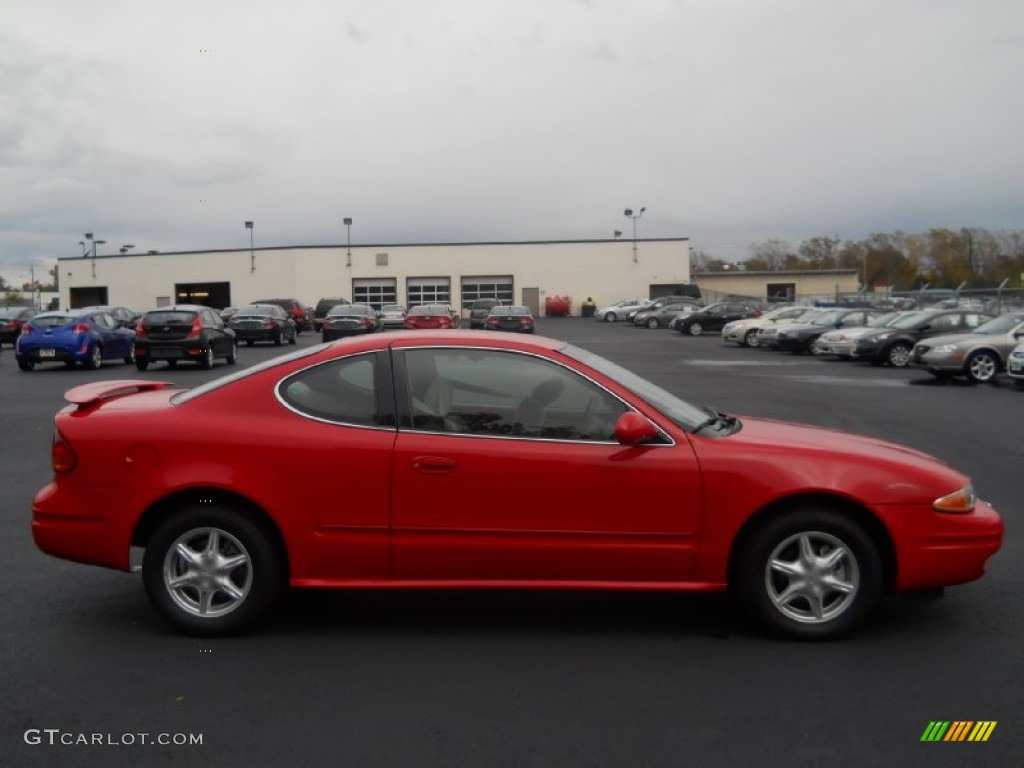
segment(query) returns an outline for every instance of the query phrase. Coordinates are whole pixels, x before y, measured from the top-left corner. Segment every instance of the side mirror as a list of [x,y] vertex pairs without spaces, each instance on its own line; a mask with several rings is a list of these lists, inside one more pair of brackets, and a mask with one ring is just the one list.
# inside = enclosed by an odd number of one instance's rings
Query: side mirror
[[616,423],[614,434],[617,441],[624,445],[637,445],[656,438],[658,434],[657,428],[647,418],[636,412],[628,411],[620,416]]

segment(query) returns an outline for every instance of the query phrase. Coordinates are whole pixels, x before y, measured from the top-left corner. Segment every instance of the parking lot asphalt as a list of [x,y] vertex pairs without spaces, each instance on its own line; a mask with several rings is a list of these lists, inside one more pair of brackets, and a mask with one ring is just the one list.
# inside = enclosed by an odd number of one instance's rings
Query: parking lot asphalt
[[[233,370],[219,361],[212,371],[155,366],[145,373],[116,363],[91,371],[46,365],[22,374],[9,347],[0,354],[0,543],[6,572],[0,582],[0,765],[21,766],[283,766],[773,766],[1011,766],[1024,754],[1022,555],[1021,426],[1024,422],[1024,394],[1010,386],[939,384],[924,373],[725,346],[715,335],[696,337],[577,318],[540,319],[537,332],[567,340],[614,360],[689,400],[731,413],[783,419],[871,434],[930,452],[971,475],[980,495],[993,503],[1006,520],[1007,539],[983,580],[947,590],[945,598],[931,603],[889,597],[866,630],[842,642],[802,643],[769,639],[749,626],[724,596],[703,595],[495,592],[293,592],[264,632],[240,638],[201,640],[175,635],[150,611],[138,577],[49,558],[35,550],[29,530],[31,496],[49,481],[52,419],[69,387],[96,379],[165,378],[188,387]],[[997,721],[985,743],[924,743],[920,737],[932,720]],[[202,734],[202,745],[142,745],[140,734]],[[239,366],[250,365],[290,349],[242,347]],[[60,745],[63,735],[101,735],[107,743]],[[573,488],[540,503],[576,504]],[[302,333],[299,345],[318,343],[318,337]]]

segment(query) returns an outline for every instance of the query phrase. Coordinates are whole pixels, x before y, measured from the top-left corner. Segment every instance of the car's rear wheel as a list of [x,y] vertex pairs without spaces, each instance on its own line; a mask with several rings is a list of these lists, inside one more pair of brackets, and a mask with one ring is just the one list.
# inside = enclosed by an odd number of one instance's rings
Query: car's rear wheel
[[983,350],[973,354],[968,360],[966,366],[966,371],[969,379],[974,382],[979,383],[988,383],[994,380],[999,372],[1000,366],[999,360],[994,353],[987,350]]
[[297,344],[297,339],[298,331],[294,331],[296,332],[293,332],[289,339],[288,344],[293,345]]
[[765,523],[755,530],[736,554],[732,586],[748,609],[759,622],[776,632],[798,638],[817,639],[837,637],[852,630],[862,623],[878,601],[882,585],[881,560],[876,545],[858,524],[842,514],[827,508],[802,507]]
[[230,509],[204,505],[185,509],[164,521],[155,531],[147,544],[142,571],[145,588],[152,605],[170,624],[187,633],[204,636],[216,636],[238,632],[250,627],[273,606],[285,585],[285,570],[282,558],[271,535],[254,521]]
[[88,357],[85,362],[86,367],[91,370],[95,370],[101,367],[102,361],[102,351],[101,347],[98,343],[93,345],[89,352]]
[[656,329],[660,327],[660,321],[656,318],[652,317],[647,320],[647,327],[652,329]]
[[281,346],[283,341],[283,331],[278,330],[273,339],[274,346]]
[[226,359],[226,360],[229,365],[234,365],[237,363],[238,355],[237,341],[232,341],[230,351]]
[[746,332],[743,338],[745,347],[758,347],[760,343],[759,340],[759,331],[755,329]]
[[704,329],[702,323],[698,321],[692,321],[687,324],[686,328],[688,333],[691,335],[697,336],[702,334]]
[[889,347],[886,353],[886,361],[892,366],[898,368],[906,367],[909,364],[911,355],[911,348],[907,343],[898,342]]
[[17,363],[20,370],[24,372],[31,372],[35,366],[35,362],[31,360],[24,358],[18,358]]
[[212,346],[207,346],[204,350],[199,362],[200,369],[207,370],[213,369],[215,357]]
[[149,364],[149,360],[135,359],[135,365],[138,371],[147,371]]

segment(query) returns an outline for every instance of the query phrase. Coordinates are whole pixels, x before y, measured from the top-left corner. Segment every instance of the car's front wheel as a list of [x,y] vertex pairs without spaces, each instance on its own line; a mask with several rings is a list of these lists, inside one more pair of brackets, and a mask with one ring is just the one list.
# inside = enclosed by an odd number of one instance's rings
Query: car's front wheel
[[283,560],[273,539],[262,526],[234,510],[203,505],[186,509],[164,521],[154,532],[147,545],[142,568],[145,589],[154,608],[172,625],[189,634],[205,636],[217,636],[239,632],[250,627],[272,607],[281,593],[285,583],[285,570]]
[[134,342],[129,344],[129,347],[123,361],[128,365],[134,364],[136,360],[135,351],[135,346]]
[[606,322],[613,323],[617,321],[617,314],[614,312],[608,312],[604,318]]
[[876,545],[860,526],[848,517],[830,509],[809,507],[798,509],[764,523],[751,534],[735,556],[732,587],[756,619],[771,630],[794,637],[810,639],[833,638],[849,632],[862,623],[878,601],[882,586],[881,560]]
[[886,354],[886,358],[890,365],[897,368],[907,367],[911,358],[911,348],[907,343],[898,342],[890,347]]
[[759,346],[759,330],[753,329],[746,332],[744,336],[744,342],[745,346],[755,348]]
[[660,321],[656,318],[652,317],[647,320],[647,327],[651,329],[656,329],[660,327]]
[[697,336],[702,334],[704,329],[702,323],[698,321],[692,321],[687,324],[686,328],[688,333],[691,335]]

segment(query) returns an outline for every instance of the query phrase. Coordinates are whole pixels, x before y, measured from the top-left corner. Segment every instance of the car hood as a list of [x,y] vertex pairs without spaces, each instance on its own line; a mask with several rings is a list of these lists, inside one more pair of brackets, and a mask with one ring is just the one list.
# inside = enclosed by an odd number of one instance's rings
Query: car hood
[[729,484],[754,481],[761,484],[776,496],[816,489],[824,493],[839,494],[874,505],[903,504],[930,504],[938,497],[969,484],[969,478],[938,459],[921,451],[880,439],[830,429],[743,416],[741,430],[725,438],[694,436],[692,441],[709,481]]

